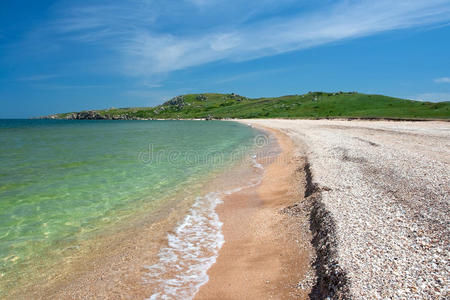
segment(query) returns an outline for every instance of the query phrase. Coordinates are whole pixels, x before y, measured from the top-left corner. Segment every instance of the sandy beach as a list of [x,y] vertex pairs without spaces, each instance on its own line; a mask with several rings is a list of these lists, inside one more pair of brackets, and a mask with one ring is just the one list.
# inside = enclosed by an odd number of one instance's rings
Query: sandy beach
[[194,299],[306,299],[309,292],[309,285],[300,285],[310,272],[310,264],[312,251],[306,215],[299,213],[290,213],[288,208],[303,198],[305,192],[304,175],[299,169],[304,163],[303,157],[298,156],[294,145],[290,139],[284,134],[271,129],[268,134],[273,135],[281,149],[281,153],[270,159],[263,158],[259,160],[266,168],[262,182],[257,186],[232,195],[226,198],[223,205],[219,206],[218,211],[220,218],[224,224],[223,228],[225,240],[225,245],[221,248],[217,261],[208,272],[210,279],[207,284],[203,285]]

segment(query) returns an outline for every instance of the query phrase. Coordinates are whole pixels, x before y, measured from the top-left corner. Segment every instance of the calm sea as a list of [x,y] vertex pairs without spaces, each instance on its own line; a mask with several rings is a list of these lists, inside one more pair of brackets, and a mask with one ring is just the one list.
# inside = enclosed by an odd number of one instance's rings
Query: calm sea
[[116,225],[137,213],[157,209],[159,203],[182,190],[242,157],[248,152],[257,134],[256,130],[233,122],[175,121],[94,121],[48,120],[0,120],[0,280],[5,290],[18,275],[33,272],[34,261],[44,262],[81,240],[91,238],[106,228]]

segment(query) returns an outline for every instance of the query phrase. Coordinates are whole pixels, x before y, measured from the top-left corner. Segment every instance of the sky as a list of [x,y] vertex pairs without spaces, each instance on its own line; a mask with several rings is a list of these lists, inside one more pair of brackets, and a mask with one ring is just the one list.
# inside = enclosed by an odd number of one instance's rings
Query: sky
[[54,113],[117,107],[153,106],[179,94],[211,92],[235,93],[250,97],[275,96],[306,93],[310,91],[358,91],[426,101],[450,101],[450,0],[248,0],[244,1],[230,0],[79,0],[75,1],[23,0],[0,0],[0,118],[26,118]]

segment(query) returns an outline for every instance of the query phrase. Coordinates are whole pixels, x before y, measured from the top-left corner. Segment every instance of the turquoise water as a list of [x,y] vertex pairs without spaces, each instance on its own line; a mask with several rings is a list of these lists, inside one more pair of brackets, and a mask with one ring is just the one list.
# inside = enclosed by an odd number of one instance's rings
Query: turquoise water
[[53,120],[0,120],[0,278],[6,279],[16,272],[17,268],[29,265],[38,257],[43,259],[59,247],[67,247],[131,216],[138,211],[157,207],[158,200],[166,198],[229,163],[232,159],[242,155],[252,144],[256,131],[250,128],[233,122],[175,121],[87,121]]

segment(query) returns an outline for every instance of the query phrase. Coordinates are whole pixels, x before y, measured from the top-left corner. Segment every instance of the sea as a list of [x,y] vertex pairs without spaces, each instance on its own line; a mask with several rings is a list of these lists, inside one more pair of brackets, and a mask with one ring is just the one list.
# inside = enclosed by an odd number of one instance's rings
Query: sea
[[98,237],[119,231],[138,219],[151,215],[162,207],[174,207],[188,195],[191,200],[185,214],[179,218],[162,246],[153,264],[142,266],[146,271],[142,279],[143,286],[150,281],[156,288],[147,295],[149,299],[164,299],[179,296],[185,299],[192,298],[199,287],[208,280],[206,273],[215,260],[224,240],[221,230],[222,224],[214,209],[222,202],[222,196],[258,182],[238,178],[240,183],[227,190],[221,188],[204,190],[199,183],[209,182],[232,167],[247,164],[257,171],[263,167],[254,160],[256,151],[266,142],[267,137],[258,130],[240,123],[223,121],[202,121],[154,120],[144,121],[70,120],[0,120],[0,299],[17,294],[17,290],[31,289],[47,278],[55,278],[54,270],[64,263],[90,251],[82,248],[95,242]]

